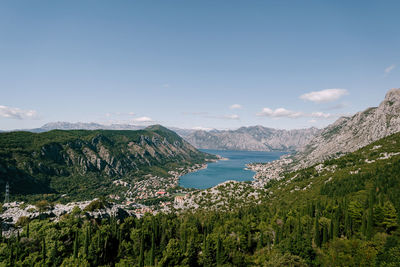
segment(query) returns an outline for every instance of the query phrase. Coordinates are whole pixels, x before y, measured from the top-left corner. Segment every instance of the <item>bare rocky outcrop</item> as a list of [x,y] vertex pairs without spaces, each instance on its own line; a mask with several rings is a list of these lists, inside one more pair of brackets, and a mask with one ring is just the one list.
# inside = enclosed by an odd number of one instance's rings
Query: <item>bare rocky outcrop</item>
[[340,118],[335,122],[327,127],[320,133],[314,137],[304,149],[295,155],[296,167],[306,167],[330,158],[339,156],[349,152],[352,152],[377,140],[400,131],[400,89],[390,89],[387,93],[384,99],[378,107],[371,107],[350,117],[344,117]]
[[275,150],[286,151],[290,151],[297,150],[306,145],[311,139],[314,136],[320,132],[320,130],[316,128],[301,129],[293,130],[284,130],[262,127],[264,126],[252,126],[250,127],[242,127],[236,130],[219,130],[205,131],[199,130],[184,136],[185,140],[186,140],[197,148],[206,149],[233,150],[262,151],[271,151]]

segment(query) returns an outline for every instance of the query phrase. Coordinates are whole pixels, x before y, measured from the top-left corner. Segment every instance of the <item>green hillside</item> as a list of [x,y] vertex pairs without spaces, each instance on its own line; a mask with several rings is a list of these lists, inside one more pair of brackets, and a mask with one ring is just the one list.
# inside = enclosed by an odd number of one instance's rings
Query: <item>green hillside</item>
[[400,266],[400,234],[399,230],[400,206],[400,148],[400,134],[395,134],[341,158],[327,161],[322,164],[288,174],[281,181],[271,181],[267,186],[263,202],[258,205],[250,205],[227,212],[202,210],[166,214],[148,215],[140,219],[131,217],[120,223],[113,219],[101,222],[83,220],[77,211],[56,223],[40,220],[21,222],[22,234],[0,244],[0,261],[7,265],[31,265],[39,263],[47,265],[80,266],[265,266]]
[[[79,199],[88,199],[113,193],[124,189],[113,185],[112,181],[122,178],[126,181],[131,182],[142,179],[147,173],[162,176],[169,176],[167,171],[197,163],[201,163],[212,156],[201,152],[197,150],[173,132],[161,126],[156,125],[143,130],[132,131],[102,130],[57,130],[41,133],[19,132],[0,133],[0,188],[5,188],[5,183],[9,181],[12,198],[40,197],[44,194],[56,198],[66,193],[70,200]],[[5,194],[3,189],[0,194]]]

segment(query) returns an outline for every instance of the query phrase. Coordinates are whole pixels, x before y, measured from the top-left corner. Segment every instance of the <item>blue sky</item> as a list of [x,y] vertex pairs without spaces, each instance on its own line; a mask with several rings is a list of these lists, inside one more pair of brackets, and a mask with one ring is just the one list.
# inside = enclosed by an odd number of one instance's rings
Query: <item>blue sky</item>
[[326,126],[342,114],[350,114],[378,104],[390,88],[400,87],[400,1],[229,1],[0,1],[0,129],[32,128],[54,121],[147,124],[155,123],[185,128],[236,128],[241,126],[258,125],[285,129]]

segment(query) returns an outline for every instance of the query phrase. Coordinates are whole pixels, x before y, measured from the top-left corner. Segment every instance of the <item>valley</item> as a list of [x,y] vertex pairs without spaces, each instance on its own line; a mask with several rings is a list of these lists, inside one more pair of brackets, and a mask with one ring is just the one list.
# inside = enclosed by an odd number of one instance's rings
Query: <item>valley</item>
[[[78,243],[78,256],[68,257],[71,262],[105,264],[116,261],[128,265],[150,265],[154,261],[163,262],[173,260],[185,266],[208,262],[238,266],[257,265],[264,261],[273,266],[286,265],[296,261],[296,266],[343,265],[395,263],[400,240],[396,237],[399,231],[400,191],[400,134],[396,117],[400,110],[400,89],[388,91],[384,100],[378,107],[344,118],[315,133],[306,144],[295,152],[256,152],[216,150],[198,150],[172,131],[159,125],[151,126],[141,130],[53,130],[40,133],[17,132],[1,133],[1,183],[10,183],[11,201],[1,206],[2,235],[13,242],[12,248],[22,250],[18,235],[31,247],[30,240],[38,240],[42,227],[49,227],[57,232],[66,226],[83,228],[68,233],[66,237]],[[97,257],[95,251],[104,251],[98,242],[113,246],[117,254]],[[56,240],[47,235],[47,242],[63,243],[58,236]],[[71,244],[60,249],[68,256],[71,251]],[[125,245],[141,246],[138,254]],[[218,181],[218,172],[231,178]],[[77,232],[90,242],[72,236]],[[182,254],[168,252],[172,249]]]

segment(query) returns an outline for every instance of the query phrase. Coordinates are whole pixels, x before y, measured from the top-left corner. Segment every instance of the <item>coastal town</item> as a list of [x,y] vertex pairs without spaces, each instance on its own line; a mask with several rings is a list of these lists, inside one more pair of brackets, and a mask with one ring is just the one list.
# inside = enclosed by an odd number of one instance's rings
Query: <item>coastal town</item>
[[265,186],[270,180],[279,180],[283,178],[282,174],[286,171],[287,167],[293,162],[293,160],[290,155],[283,155],[280,159],[266,163],[251,163],[246,165],[247,169],[251,170],[255,172],[254,179],[252,183],[255,188],[261,188]]

